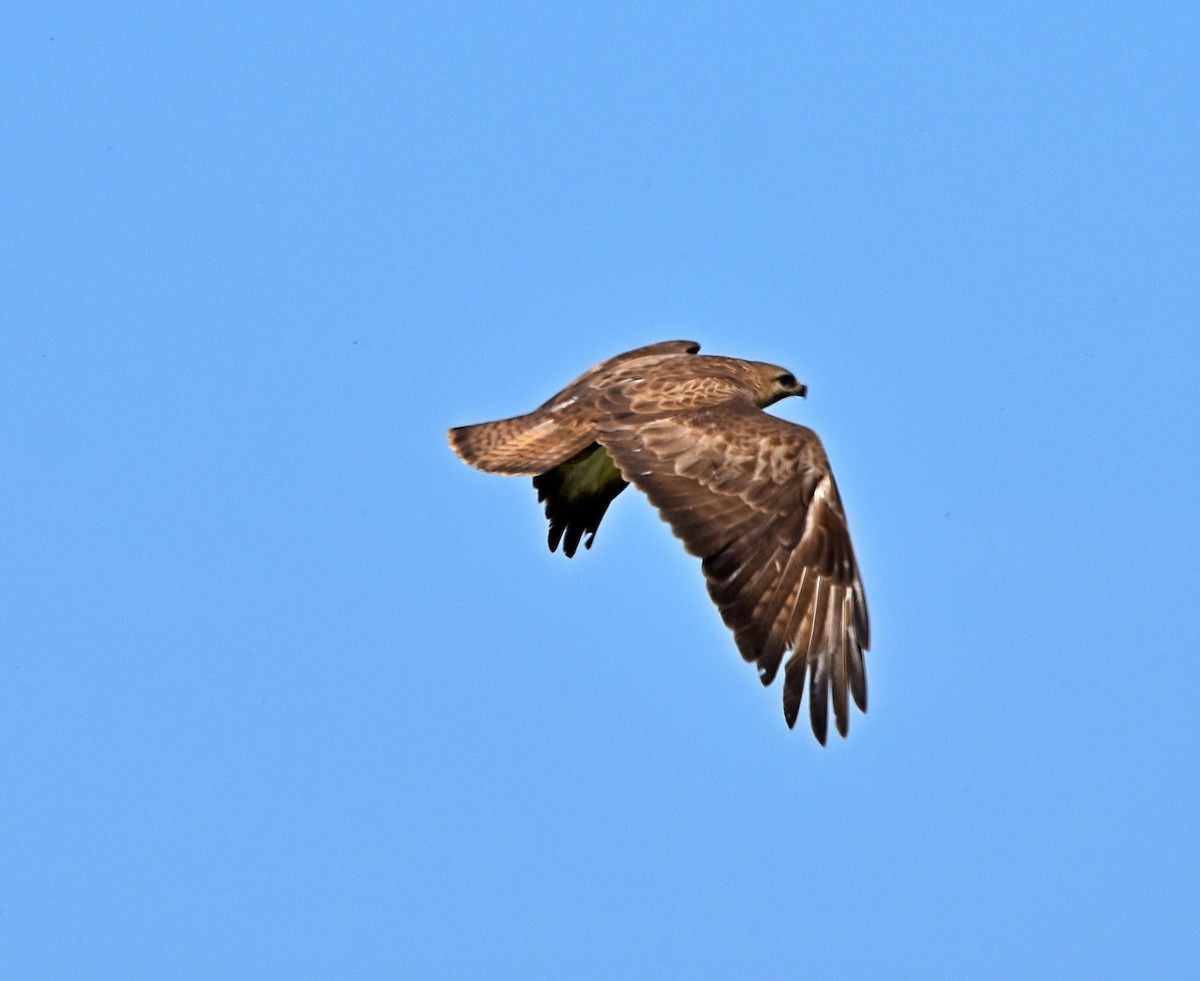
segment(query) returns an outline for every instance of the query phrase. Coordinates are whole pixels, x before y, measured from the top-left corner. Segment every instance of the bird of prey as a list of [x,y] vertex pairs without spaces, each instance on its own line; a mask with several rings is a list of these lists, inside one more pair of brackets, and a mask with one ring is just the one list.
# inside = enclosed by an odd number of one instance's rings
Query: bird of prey
[[699,354],[700,344],[683,340],[658,343],[624,353],[596,365],[530,414],[449,430],[450,445],[465,462],[488,473],[531,476],[550,523],[548,545],[572,557],[584,535],[589,549],[608,506],[630,483],[645,493],[691,554],[700,557],[709,592],[745,660],[756,665],[762,685],[771,684],[788,650],[782,703],[787,726],[794,727],[808,677],[810,724],[819,743],[825,744],[830,695],[838,731],[845,737],[849,723],[848,693],[865,713],[867,697],[863,652],[870,646],[866,599],[837,487],[821,442],[813,431],[761,411],[786,396],[806,396],[806,388],[790,371],[772,364]]

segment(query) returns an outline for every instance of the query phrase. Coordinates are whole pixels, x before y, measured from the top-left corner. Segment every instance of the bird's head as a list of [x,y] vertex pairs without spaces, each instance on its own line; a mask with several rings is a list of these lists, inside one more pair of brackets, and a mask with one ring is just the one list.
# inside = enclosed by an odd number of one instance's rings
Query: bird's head
[[755,402],[764,408],[790,396],[806,397],[808,387],[798,380],[793,373],[779,366],[763,363],[755,363]]

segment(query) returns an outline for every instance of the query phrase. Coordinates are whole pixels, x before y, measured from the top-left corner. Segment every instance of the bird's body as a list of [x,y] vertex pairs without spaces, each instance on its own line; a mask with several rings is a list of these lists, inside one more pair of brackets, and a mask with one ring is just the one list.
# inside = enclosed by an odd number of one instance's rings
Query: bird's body
[[669,341],[630,351],[595,366],[529,415],[450,430],[450,444],[464,461],[487,472],[531,476],[550,523],[549,546],[573,557],[584,535],[589,549],[609,503],[630,483],[644,491],[691,553],[700,557],[710,593],[746,661],[755,662],[764,686],[773,680],[787,650],[795,651],[785,666],[784,709],[788,726],[793,726],[808,676],[810,718],[815,735],[824,744],[830,692],[838,730],[845,736],[849,723],[847,692],[863,712],[867,708],[863,652],[870,645],[866,601],[838,492],[821,443],[813,431],[762,412],[763,407],[806,390],[789,371],[770,364],[700,355],[696,342]]

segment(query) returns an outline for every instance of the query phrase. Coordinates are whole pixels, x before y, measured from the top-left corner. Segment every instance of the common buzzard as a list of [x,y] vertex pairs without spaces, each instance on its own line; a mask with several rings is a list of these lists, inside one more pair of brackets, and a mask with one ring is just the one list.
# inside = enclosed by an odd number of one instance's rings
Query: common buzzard
[[830,693],[838,731],[845,737],[849,722],[848,695],[866,712],[867,694],[863,654],[870,644],[866,600],[837,487],[823,447],[813,431],[761,411],[784,397],[806,395],[806,387],[789,371],[771,364],[698,354],[699,343],[670,340],[621,354],[592,368],[531,414],[449,430],[450,445],[465,462],[486,472],[531,476],[550,523],[549,547],[573,557],[581,540],[590,549],[605,510],[630,482],[645,493],[691,554],[701,557],[708,590],[746,661],[755,663],[763,685],[771,684],[787,651],[783,700],[786,723],[794,727],[808,674],[810,723],[817,740],[825,744]]

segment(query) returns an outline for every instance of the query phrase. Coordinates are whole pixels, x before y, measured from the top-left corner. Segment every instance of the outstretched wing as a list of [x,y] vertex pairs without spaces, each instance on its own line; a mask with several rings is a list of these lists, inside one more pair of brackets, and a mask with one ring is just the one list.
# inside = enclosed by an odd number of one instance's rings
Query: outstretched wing
[[755,663],[764,686],[774,679],[786,650],[794,651],[785,666],[784,711],[788,727],[794,726],[808,675],[810,720],[818,741],[825,743],[830,692],[838,731],[844,736],[849,725],[848,691],[863,712],[867,703],[863,651],[870,646],[867,607],[841,501],[824,451],[815,432],[763,412],[747,399],[734,399],[703,408],[648,414],[632,411],[626,394],[616,387],[603,397],[607,415],[598,425],[600,440],[628,480],[645,493],[690,552],[701,558],[709,592],[747,661]]

